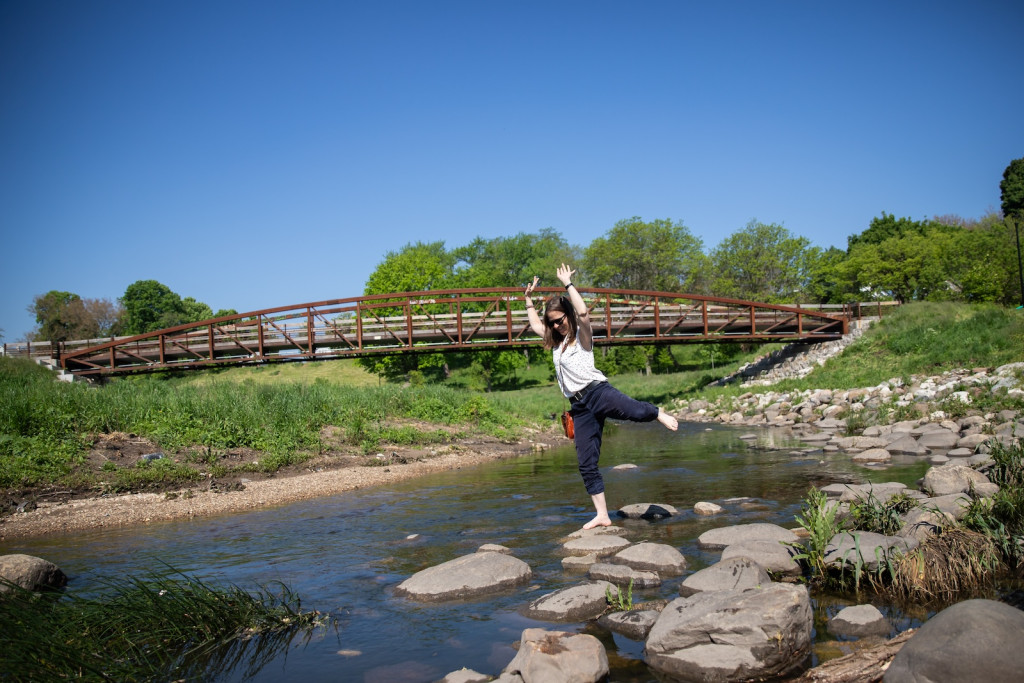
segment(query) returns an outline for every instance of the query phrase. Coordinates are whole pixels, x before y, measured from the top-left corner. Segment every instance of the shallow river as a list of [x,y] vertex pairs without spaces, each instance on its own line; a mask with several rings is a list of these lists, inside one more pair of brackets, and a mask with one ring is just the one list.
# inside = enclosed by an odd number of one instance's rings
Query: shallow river
[[[613,669],[611,681],[654,681],[642,660],[642,644],[585,624],[547,624],[523,617],[519,610],[533,598],[580,581],[581,574],[562,571],[560,544],[593,515],[569,446],[534,456],[433,475],[388,487],[349,493],[246,513],[51,538],[0,543],[0,553],[25,552],[53,561],[70,576],[70,588],[81,591],[103,576],[131,574],[165,563],[202,579],[250,586],[281,580],[302,597],[303,607],[331,612],[339,626],[277,655],[252,679],[259,681],[304,681],[427,682],[464,666],[494,676],[511,660],[523,629],[536,626],[592,633],[605,643]],[[679,547],[693,571],[717,562],[719,553],[699,551],[695,539],[706,529],[739,523],[769,522],[791,527],[809,486],[840,481],[900,481],[912,486],[928,466],[920,459],[903,461],[881,471],[853,465],[847,455],[790,454],[804,446],[777,432],[758,431],[761,444],[792,445],[779,451],[750,446],[738,437],[751,431],[682,423],[676,434],[655,425],[623,424],[606,434],[602,463],[611,509],[632,503],[667,503],[679,509],[680,516],[655,522],[622,520],[633,541],[649,540]],[[527,587],[494,597],[455,604],[420,604],[394,596],[394,588],[416,571],[471,552],[487,542],[505,545],[533,568],[534,578]],[[823,618],[849,602],[823,598],[815,599],[817,640],[826,640]],[[677,597],[678,577],[655,589],[634,592],[634,600]],[[898,631],[918,624],[916,617],[880,604]],[[718,502],[727,512],[705,519],[691,512],[697,501]],[[614,464],[636,463],[637,469],[611,471]],[[242,679],[240,670],[221,677],[222,681]]]

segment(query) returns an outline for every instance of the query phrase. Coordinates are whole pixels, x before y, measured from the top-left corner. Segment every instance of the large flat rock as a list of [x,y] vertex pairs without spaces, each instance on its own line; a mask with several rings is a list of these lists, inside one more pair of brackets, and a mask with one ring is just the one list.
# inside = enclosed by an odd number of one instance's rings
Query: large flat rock
[[401,583],[395,591],[399,595],[426,602],[435,602],[471,598],[497,592],[526,583],[532,578],[532,571],[527,563],[513,556],[492,552],[483,552],[460,557],[420,571]]

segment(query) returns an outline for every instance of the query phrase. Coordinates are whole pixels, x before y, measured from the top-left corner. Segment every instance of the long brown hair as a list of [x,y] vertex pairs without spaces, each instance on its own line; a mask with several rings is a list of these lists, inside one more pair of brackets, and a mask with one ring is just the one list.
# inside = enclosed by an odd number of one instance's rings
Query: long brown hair
[[568,297],[555,295],[546,300],[543,320],[545,332],[543,337],[545,350],[550,350],[561,344],[566,338],[555,329],[548,321],[548,313],[553,311],[563,313],[569,325],[569,331],[567,336],[569,344],[573,343],[577,337],[578,323],[575,308]]

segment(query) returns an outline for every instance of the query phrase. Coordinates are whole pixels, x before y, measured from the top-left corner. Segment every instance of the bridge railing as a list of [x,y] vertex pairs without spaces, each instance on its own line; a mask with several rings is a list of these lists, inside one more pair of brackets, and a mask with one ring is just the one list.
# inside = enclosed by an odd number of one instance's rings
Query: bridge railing
[[[520,288],[488,288],[383,294],[267,309],[178,326],[142,335],[111,340],[85,348],[61,350],[60,359],[65,370],[84,375],[100,375],[219,365],[307,360],[376,354],[415,353],[537,345],[540,341],[530,330]],[[765,341],[825,340],[837,338],[848,330],[849,316],[795,307],[678,293],[584,288],[582,293],[590,308],[596,344],[725,342],[738,340]],[[537,295],[565,293],[561,288],[541,288]]]

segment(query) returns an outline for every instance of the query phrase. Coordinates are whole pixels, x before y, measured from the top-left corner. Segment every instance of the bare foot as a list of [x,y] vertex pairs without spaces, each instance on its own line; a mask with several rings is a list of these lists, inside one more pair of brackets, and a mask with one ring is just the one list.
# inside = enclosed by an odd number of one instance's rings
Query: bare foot
[[598,515],[593,519],[582,527],[582,529],[587,530],[592,529],[598,526],[611,526],[612,523],[609,517],[607,516]]
[[670,430],[675,431],[678,429],[678,422],[675,417],[661,409],[659,409],[657,420]]

